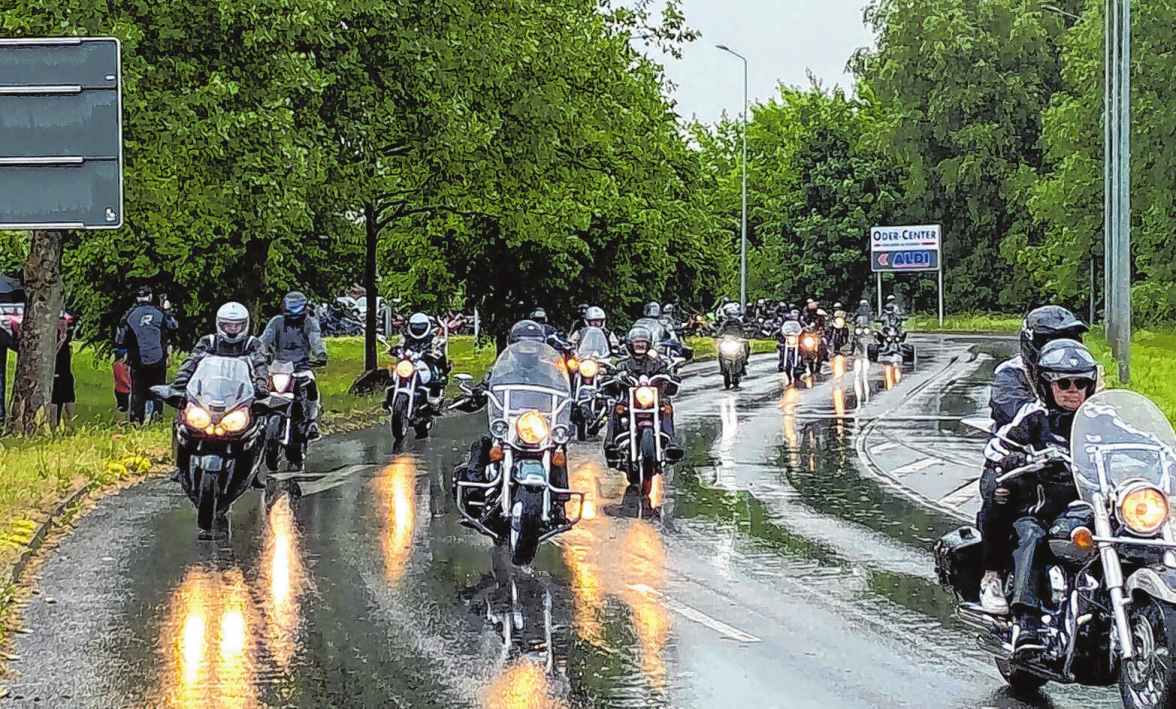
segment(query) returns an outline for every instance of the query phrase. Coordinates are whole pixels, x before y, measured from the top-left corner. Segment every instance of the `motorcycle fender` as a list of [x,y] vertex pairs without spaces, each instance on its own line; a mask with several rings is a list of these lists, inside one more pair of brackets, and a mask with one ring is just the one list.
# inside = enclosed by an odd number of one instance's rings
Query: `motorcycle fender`
[[1137,591],[1167,603],[1176,604],[1176,569],[1161,567],[1143,567],[1131,574],[1124,584],[1124,594],[1129,598]]
[[224,468],[224,461],[222,457],[215,454],[201,456],[193,461],[201,470],[211,472],[221,472]]

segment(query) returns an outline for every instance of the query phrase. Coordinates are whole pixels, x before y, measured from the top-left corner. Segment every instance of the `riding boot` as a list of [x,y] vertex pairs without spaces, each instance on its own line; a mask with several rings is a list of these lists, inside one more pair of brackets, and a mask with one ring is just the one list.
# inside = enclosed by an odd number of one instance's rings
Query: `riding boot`
[[317,400],[307,400],[306,406],[308,422],[307,431],[307,440],[312,441],[317,440],[320,436],[318,422],[321,411],[321,402]]

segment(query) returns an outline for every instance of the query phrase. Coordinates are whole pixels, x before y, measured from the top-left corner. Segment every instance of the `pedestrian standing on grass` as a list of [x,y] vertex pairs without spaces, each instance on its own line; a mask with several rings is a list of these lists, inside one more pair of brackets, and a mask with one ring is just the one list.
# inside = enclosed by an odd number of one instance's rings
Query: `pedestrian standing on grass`
[[162,404],[150,395],[150,387],[166,383],[168,351],[179,325],[170,311],[170,304],[165,298],[162,309],[153,304],[153,292],[149,286],[142,286],[138,292],[135,305],[123,317],[117,330],[115,347],[126,350],[131,379],[131,388],[129,404],[129,418],[132,423],[142,423],[147,417],[146,412],[149,398],[152,404],[152,418],[162,411]]
[[119,419],[124,421],[129,410],[129,400],[131,389],[131,377],[127,362],[125,349],[117,349],[115,353],[115,360],[112,367],[115,398]]
[[76,328],[76,318],[63,310],[60,316],[58,326],[58,347],[55,359],[55,366],[51,397],[52,417],[55,427],[60,427],[63,412],[71,422],[75,416],[75,384],[72,368],[72,344]]

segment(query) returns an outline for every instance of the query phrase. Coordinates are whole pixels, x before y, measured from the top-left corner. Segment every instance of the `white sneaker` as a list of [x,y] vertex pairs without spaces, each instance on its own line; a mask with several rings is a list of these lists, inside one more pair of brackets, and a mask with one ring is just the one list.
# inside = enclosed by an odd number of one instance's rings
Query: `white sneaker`
[[999,580],[985,577],[987,578],[982,579],[980,591],[980,605],[985,612],[996,615],[1005,615],[1009,613],[1009,606],[1003,592],[1003,587]]

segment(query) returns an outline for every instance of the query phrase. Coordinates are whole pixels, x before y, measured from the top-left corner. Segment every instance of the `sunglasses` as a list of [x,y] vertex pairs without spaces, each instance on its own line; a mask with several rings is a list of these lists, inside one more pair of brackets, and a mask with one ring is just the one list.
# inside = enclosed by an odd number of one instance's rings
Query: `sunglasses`
[[1060,390],[1066,391],[1074,389],[1087,389],[1096,384],[1094,380],[1087,378],[1063,378],[1052,381],[1052,383],[1057,385]]

